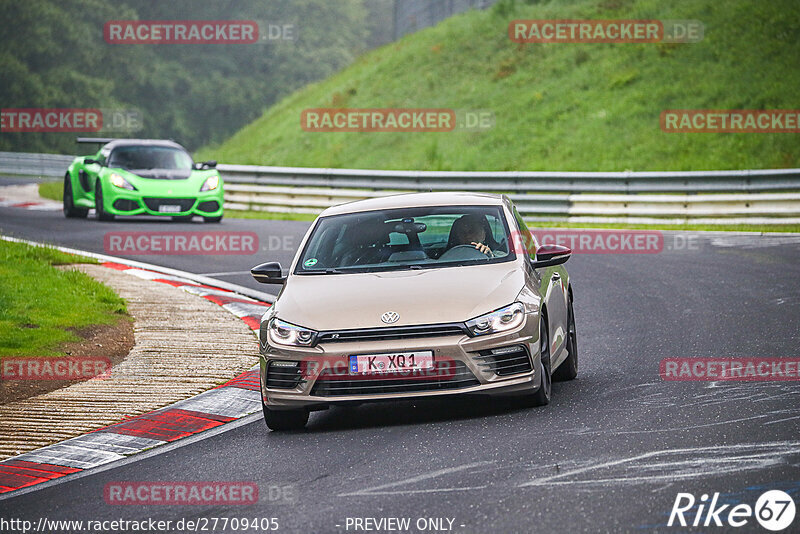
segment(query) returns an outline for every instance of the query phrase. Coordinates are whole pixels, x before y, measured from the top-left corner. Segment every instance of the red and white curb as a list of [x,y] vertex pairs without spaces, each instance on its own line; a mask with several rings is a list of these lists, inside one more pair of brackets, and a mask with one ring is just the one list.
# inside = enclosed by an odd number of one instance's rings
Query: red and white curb
[[[78,437],[22,454],[0,462],[0,494],[8,493],[123,459],[134,454],[208,430],[242,418],[261,410],[259,371],[257,365],[221,386],[149,413],[137,416]],[[258,330],[261,316],[267,311],[269,304],[228,290],[197,282],[197,276],[190,275],[193,279],[110,261],[101,264],[137,277],[171,285],[200,296],[221,306],[243,320],[252,330]]]
[[37,211],[59,211],[63,208],[62,203],[51,201],[39,201],[21,202],[18,200],[10,200],[0,197],[0,207],[7,207],[18,208]]

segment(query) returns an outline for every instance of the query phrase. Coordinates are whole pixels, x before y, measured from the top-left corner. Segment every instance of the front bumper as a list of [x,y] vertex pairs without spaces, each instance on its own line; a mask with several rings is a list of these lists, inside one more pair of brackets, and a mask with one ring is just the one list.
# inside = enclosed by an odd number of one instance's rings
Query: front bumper
[[[104,208],[107,213],[124,216],[129,215],[176,216],[198,215],[208,217],[215,217],[223,215],[223,194],[222,190],[202,192],[189,196],[144,194],[139,191],[131,191],[117,188],[113,193],[104,196]],[[179,206],[179,211],[161,211],[160,206]]]
[[[262,342],[261,367],[261,390],[264,404],[274,409],[323,408],[328,405],[461,394],[516,395],[533,393],[540,385],[539,367],[538,317],[530,314],[520,327],[511,332],[475,337],[459,335],[374,341],[327,342],[311,348],[296,348]],[[436,370],[415,376],[403,373],[365,376],[351,375],[348,365],[349,356],[398,353],[413,351],[432,351]]]

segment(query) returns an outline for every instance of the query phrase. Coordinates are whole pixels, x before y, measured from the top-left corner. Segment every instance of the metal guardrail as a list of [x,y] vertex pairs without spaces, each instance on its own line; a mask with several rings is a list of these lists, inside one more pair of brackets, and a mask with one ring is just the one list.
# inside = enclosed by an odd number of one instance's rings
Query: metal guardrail
[[508,194],[525,218],[587,222],[682,223],[712,224],[749,223],[800,224],[800,169],[708,171],[668,172],[448,172],[323,169],[230,165],[219,165],[226,182],[226,205],[232,209],[317,213],[327,207],[345,202],[402,192],[429,191],[471,191],[500,192]]
[[[735,223],[800,224],[800,169],[658,172],[516,172],[401,171],[305,168],[222,164],[218,167],[226,183],[226,208],[301,213],[317,213],[330,206],[350,201],[404,192],[435,191],[470,191],[501,192],[509,195],[526,218],[591,222],[691,222],[700,224]],[[74,156],[0,152],[0,173],[61,178]]]
[[75,156],[48,154],[5,152],[0,152],[0,173],[5,174],[47,177],[63,177],[67,168],[71,163]]
[[753,192],[795,189],[800,190],[800,169],[659,172],[474,172],[446,171],[402,171],[327,169],[233,165],[218,165],[226,180],[233,183],[351,188],[412,190],[416,191],[441,190],[524,192],[550,192],[573,193],[597,192],[612,193],[672,192]]

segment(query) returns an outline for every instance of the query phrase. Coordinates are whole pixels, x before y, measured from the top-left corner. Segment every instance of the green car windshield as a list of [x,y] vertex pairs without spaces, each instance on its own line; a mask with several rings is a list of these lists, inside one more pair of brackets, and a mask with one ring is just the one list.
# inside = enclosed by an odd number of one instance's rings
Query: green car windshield
[[320,218],[310,237],[295,271],[296,274],[331,274],[444,267],[510,261],[516,256],[509,246],[509,230],[500,206],[447,206],[443,207],[420,207],[356,213]]
[[193,162],[188,153],[177,148],[158,146],[122,146],[114,149],[110,155],[108,165],[110,167],[128,170],[147,170],[154,169],[177,170],[191,170]]

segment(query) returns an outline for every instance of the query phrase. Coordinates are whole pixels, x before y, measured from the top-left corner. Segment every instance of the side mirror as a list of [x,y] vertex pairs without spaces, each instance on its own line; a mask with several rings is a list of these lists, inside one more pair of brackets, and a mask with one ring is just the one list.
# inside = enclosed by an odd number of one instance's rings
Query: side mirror
[[276,262],[267,262],[254,267],[250,270],[251,274],[256,281],[260,283],[271,284],[285,284],[286,278],[282,273],[282,269],[280,263]]
[[84,158],[83,163],[84,165],[99,164],[101,163],[97,160],[96,159],[87,157],[88,158]]
[[210,169],[216,168],[217,164],[217,160],[208,160],[210,161],[203,162],[199,162],[194,164],[194,168],[197,170]]
[[536,260],[531,263],[534,268],[540,268],[554,266],[562,264],[569,260],[572,252],[570,248],[559,245],[550,244],[540,246],[536,251]]

